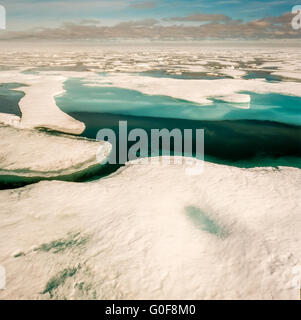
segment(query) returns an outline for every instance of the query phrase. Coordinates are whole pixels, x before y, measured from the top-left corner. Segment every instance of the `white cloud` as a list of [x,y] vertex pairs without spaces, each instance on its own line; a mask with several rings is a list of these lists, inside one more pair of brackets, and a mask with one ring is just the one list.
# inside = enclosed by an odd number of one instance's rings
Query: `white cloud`
[[185,25],[162,25],[159,20],[151,19],[147,19],[135,21],[128,21],[115,24],[110,26],[106,25],[99,25],[97,20],[93,25],[92,21],[85,23],[81,21],[77,23],[64,23],[61,27],[53,28],[34,29],[25,31],[13,32],[5,31],[0,34],[0,39],[65,39],[95,39],[130,38],[135,39],[139,38],[158,39],[213,39],[259,39],[300,38],[300,32],[292,29],[291,25],[291,21],[293,17],[292,13],[286,13],[277,17],[267,17],[263,19],[257,19],[252,21],[244,22],[240,20],[232,20],[226,16],[220,15],[214,15],[198,16],[200,22],[210,18],[210,21],[197,26]]

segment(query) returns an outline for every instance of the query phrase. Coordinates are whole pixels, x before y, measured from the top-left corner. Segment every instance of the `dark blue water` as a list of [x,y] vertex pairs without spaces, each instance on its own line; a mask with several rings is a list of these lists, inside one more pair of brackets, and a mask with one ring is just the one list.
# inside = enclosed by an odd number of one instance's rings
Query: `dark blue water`
[[20,91],[12,90],[25,85],[23,85],[18,83],[3,83],[5,84],[0,84],[0,112],[3,113],[13,114],[14,115],[21,116],[21,113],[19,107],[19,102],[24,95],[24,93]]

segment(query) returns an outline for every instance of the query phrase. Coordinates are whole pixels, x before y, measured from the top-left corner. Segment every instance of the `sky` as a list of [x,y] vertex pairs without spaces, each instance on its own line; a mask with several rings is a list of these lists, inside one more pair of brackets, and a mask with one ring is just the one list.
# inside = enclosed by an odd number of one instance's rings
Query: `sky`
[[108,38],[112,37],[131,38],[177,38],[181,37],[204,38],[286,38],[301,38],[301,31],[294,30],[290,27],[292,6],[301,4],[301,0],[181,0],[81,0],[0,0],[0,5],[5,6],[6,12],[7,30],[0,30],[0,39],[21,38],[57,38]]

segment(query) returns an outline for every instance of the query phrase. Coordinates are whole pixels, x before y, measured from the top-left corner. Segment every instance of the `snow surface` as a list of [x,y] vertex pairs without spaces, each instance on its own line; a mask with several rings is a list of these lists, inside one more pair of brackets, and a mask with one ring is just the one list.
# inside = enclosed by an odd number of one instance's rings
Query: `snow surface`
[[171,96],[178,99],[182,99],[203,104],[210,104],[213,102],[207,98],[213,97],[228,96],[232,96],[241,91],[250,91],[258,93],[276,93],[288,95],[292,95],[301,97],[301,83],[293,82],[285,82],[273,83],[258,79],[250,79],[246,80],[240,79],[197,80],[158,78],[139,76],[135,76],[128,74],[115,74],[106,76],[103,80],[94,80],[85,79],[85,86],[98,86],[102,87],[107,86],[111,86],[140,91],[145,94],[151,94]]
[[49,128],[58,131],[76,134],[81,134],[85,129],[85,125],[81,122],[74,119],[62,111],[58,108],[54,99],[54,96],[63,93],[63,83],[66,79],[63,77],[45,76],[36,83],[32,84],[28,87],[22,87],[21,90],[24,91],[25,95],[21,100],[19,104],[22,114],[21,125],[26,128],[36,128],[40,127]]
[[[51,298],[130,299],[299,299],[299,288],[296,284],[296,268],[300,262],[301,236],[301,169],[287,167],[246,169],[206,163],[201,175],[188,175],[186,165],[146,164],[130,163],[110,177],[87,183],[74,183],[58,181],[44,181],[17,189],[0,191],[0,264],[6,268],[7,288],[0,291],[0,299],[47,299]],[[295,70],[300,70],[300,51],[295,48],[212,48],[208,50],[201,48],[144,48],[127,50],[121,48],[82,50],[75,48],[53,53],[48,47],[42,53],[31,50],[0,50],[0,57],[11,70],[0,72],[0,83],[18,82],[29,86],[15,89],[24,91],[25,95],[20,103],[22,117],[0,114],[0,122],[18,127],[0,126],[0,159],[1,175],[24,177],[40,176],[47,178],[71,174],[95,165],[97,151],[109,152],[110,145],[78,138],[49,134],[30,129],[42,127],[79,135],[84,129],[84,124],[71,118],[56,106],[54,96],[63,93],[63,83],[67,78],[78,77],[85,79],[86,85],[105,86],[109,85],[138,90],[147,94],[160,94],[202,103],[211,103],[210,97],[237,100],[241,91],[270,92],[301,96],[301,83],[290,81],[271,83],[259,79],[247,80],[240,79],[247,71],[268,69],[275,74],[297,79]],[[190,80],[144,77],[124,73],[162,70],[175,74],[186,72],[203,72],[216,75],[229,75],[236,79],[202,80]],[[101,78],[100,72],[114,73]]]
[[15,115],[3,113],[0,113],[0,123],[2,124],[14,126],[19,126],[20,122],[20,117],[19,117]]
[[284,78],[294,79],[299,80],[301,80],[301,75],[299,71],[292,72],[282,71],[277,71],[279,72],[274,72],[271,74],[275,75],[280,76]]
[[96,153],[100,153],[105,161],[111,151],[111,145],[107,142],[98,142],[82,138],[77,138],[70,136],[62,136],[49,134],[35,130],[23,130],[7,126],[0,125],[0,176],[28,177],[51,178],[57,178],[79,172],[98,165],[96,158]]
[[[54,99],[54,96],[63,93],[63,83],[66,79],[65,77],[58,75],[27,75],[20,72],[16,70],[12,71],[0,72],[0,83],[19,82],[28,86],[26,86],[17,88],[16,90],[22,90],[26,95],[20,100],[19,105],[22,115],[20,123],[14,122],[13,124],[19,127],[28,128],[46,128],[67,133],[80,134],[85,130],[85,125],[81,122],[74,119],[59,109]],[[9,123],[6,121],[1,121],[2,117],[0,115],[0,122]]]
[[[64,299],[90,298],[105,299],[299,299],[299,289],[294,283],[294,271],[300,262],[301,228],[301,169],[283,167],[278,170],[271,168],[244,169],[208,163],[199,177],[186,175],[186,165],[144,164],[130,163],[111,177],[88,183],[73,183],[53,181],[46,181],[19,189],[0,191],[1,210],[0,215],[0,260],[7,272],[7,289],[0,292],[0,299],[46,299],[53,298]],[[79,232],[86,241],[67,241],[70,234]],[[48,281],[54,277],[60,280],[58,287],[50,290]],[[69,245],[58,251],[63,246],[52,241],[58,240]],[[61,279],[63,270],[68,271],[65,280]]]

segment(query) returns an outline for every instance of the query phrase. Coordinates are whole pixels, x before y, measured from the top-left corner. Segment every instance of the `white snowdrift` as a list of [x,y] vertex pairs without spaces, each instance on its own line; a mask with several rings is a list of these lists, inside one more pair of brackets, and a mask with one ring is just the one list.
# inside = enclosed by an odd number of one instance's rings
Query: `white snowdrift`
[[[301,170],[292,168],[243,169],[206,163],[202,175],[190,176],[186,174],[185,165],[145,165],[130,164],[109,178],[89,183],[43,182],[20,189],[0,191],[1,210],[0,215],[0,260],[7,272],[7,289],[0,292],[0,299],[96,298],[103,299],[299,299],[299,289],[296,285],[296,267],[299,262],[301,245],[301,189]],[[49,281],[57,280],[55,289]],[[71,237],[79,231],[79,235]]]

